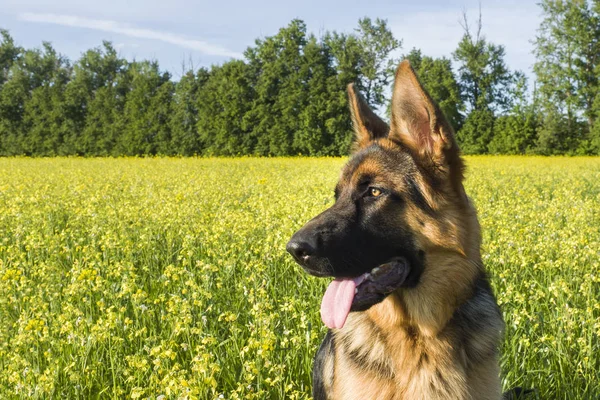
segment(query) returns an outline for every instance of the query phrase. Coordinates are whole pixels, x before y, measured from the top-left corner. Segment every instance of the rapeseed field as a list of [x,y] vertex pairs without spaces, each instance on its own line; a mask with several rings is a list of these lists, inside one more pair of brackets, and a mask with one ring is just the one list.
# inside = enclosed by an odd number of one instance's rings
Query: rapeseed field
[[[310,397],[312,357],[326,331],[319,318],[319,303],[328,281],[307,276],[285,252],[285,244],[296,228],[333,203],[333,188],[344,159],[0,159],[0,399],[36,398],[195,399],[305,399]],[[477,208],[483,231],[483,256],[506,321],[506,332],[501,358],[505,389],[517,385],[536,388],[541,399],[600,399],[600,158],[469,157],[466,187]]]

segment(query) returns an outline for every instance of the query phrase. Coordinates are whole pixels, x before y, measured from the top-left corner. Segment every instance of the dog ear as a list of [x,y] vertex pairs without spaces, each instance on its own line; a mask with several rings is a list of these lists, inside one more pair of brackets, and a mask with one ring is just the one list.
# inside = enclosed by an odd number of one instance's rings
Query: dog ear
[[350,108],[355,135],[354,151],[366,147],[374,139],[387,137],[389,130],[389,125],[374,113],[355,87],[352,82],[347,88]]
[[436,175],[441,173],[452,174],[460,181],[462,177],[463,164],[460,155],[460,151],[456,143],[453,130],[440,109],[422,86],[408,60],[404,60],[399,66],[396,72],[392,97],[391,114],[391,125],[389,139],[400,143],[412,153],[418,163]]

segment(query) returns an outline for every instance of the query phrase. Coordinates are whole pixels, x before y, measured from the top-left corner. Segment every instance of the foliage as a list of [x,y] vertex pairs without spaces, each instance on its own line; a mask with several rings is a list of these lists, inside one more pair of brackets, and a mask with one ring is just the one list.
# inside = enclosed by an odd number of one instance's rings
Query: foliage
[[482,33],[482,18],[480,13],[475,32],[471,29],[465,12],[463,16],[464,21],[463,25],[464,33],[462,38],[453,54],[454,59],[458,64],[458,83],[463,101],[468,114],[465,119],[464,125],[458,134],[457,138],[465,154],[482,154],[488,152],[488,147],[494,136],[494,126],[497,115],[510,109],[512,105],[513,99],[509,94],[515,81],[515,74],[511,73],[505,63],[505,47],[488,42]]
[[[303,20],[295,19],[272,36],[260,38],[244,52],[244,57],[207,68],[185,70],[177,82],[154,61],[129,61],[120,57],[110,42],[85,52],[73,64],[47,43],[34,50],[19,47],[7,31],[0,29],[0,156],[22,155],[35,156],[75,155],[86,156],[152,155],[215,156],[288,156],[292,155],[335,156],[348,154],[353,136],[345,87],[352,82],[375,111],[389,114],[389,91],[403,40],[396,38],[384,19],[360,18],[357,28],[349,32],[324,31],[319,37],[309,32]],[[505,47],[491,42],[484,35],[481,12],[474,26],[463,14],[463,35],[450,59],[429,57],[416,48],[404,55],[412,64],[425,88],[439,105],[453,127],[462,150],[468,154],[496,154],[591,155],[600,153],[600,0],[542,0],[540,6],[543,18],[535,40],[536,80],[529,85],[522,72],[507,68]]]
[[515,83],[511,96],[513,99],[513,107],[507,114],[497,117],[494,123],[492,138],[488,146],[489,153],[494,154],[526,154],[536,152],[536,134],[539,128],[539,117],[536,111],[537,103],[528,103],[527,92],[527,82],[525,77],[520,72],[515,75]]
[[465,13],[463,27],[464,33],[462,38],[453,54],[454,59],[458,64],[458,80],[460,88],[467,110],[477,110],[488,109],[494,112],[504,111],[511,107],[511,99],[507,91],[511,86],[514,79],[505,62],[505,46],[490,43],[482,33],[482,20],[480,14],[476,28],[476,32],[473,32]]
[[486,154],[490,143],[494,137],[494,127],[496,118],[492,110],[485,108],[473,110],[469,113],[464,123],[462,128],[457,134],[457,140],[463,153],[468,154]]
[[2,40],[0,43],[0,87],[8,80],[9,76],[9,72],[12,66],[22,52],[24,50],[17,46],[16,46],[12,37],[10,36],[8,31],[0,28],[0,36]]
[[200,146],[203,154],[216,155],[231,155],[250,154],[255,146],[255,140],[249,125],[245,121],[246,115],[250,110],[254,97],[254,92],[250,82],[250,73],[248,65],[241,61],[233,61],[220,66],[214,66],[206,80],[199,90],[197,98],[198,115],[197,129]]
[[123,131],[117,139],[116,145],[118,154],[131,155],[142,155],[169,154],[170,128],[168,122],[171,115],[171,103],[173,88],[173,84],[170,80],[170,74],[160,72],[157,62],[136,62],[129,64],[127,72],[129,83],[129,89],[121,121]]
[[395,62],[389,55],[400,46],[383,20],[363,18],[355,32],[349,35],[326,32],[321,39],[307,33],[304,21],[294,20],[275,35],[258,40],[245,53],[245,60],[232,60],[211,68],[185,72],[179,82],[175,82],[153,61],[127,61],[119,57],[110,42],[88,51],[71,68],[67,60],[46,43],[43,50],[24,50],[16,46],[7,31],[1,30],[0,55],[0,155],[50,156],[55,155],[115,156],[122,155],[262,155],[266,156],[297,155],[338,155],[347,153],[352,137],[350,117],[347,109],[346,86],[353,81],[363,88],[370,103],[377,107],[385,102],[384,92],[393,74],[391,67]]
[[357,83],[358,89],[364,93],[364,97],[367,103],[373,107],[377,107],[382,106],[385,102],[384,91],[388,88],[391,83],[391,79],[394,75],[398,60],[391,57],[391,53],[401,48],[401,41],[394,38],[393,34],[388,27],[386,21],[378,18],[373,22],[370,18],[366,17],[359,20],[359,26],[356,30],[356,38],[359,50],[358,58],[359,62],[359,79]]
[[[195,73],[189,70],[185,73],[177,84],[173,96],[173,113],[170,123],[172,140],[170,149],[173,153],[188,156],[200,154],[201,150],[200,138],[198,134],[199,108],[199,95],[200,91],[210,77],[209,71],[205,68],[201,68]],[[204,97],[211,92],[203,92]]]
[[[593,129],[600,109],[597,107],[600,90],[599,80],[600,72],[600,2],[583,0],[545,0],[540,3],[544,18],[539,28],[535,43],[535,52],[537,60],[534,68],[538,81],[543,117],[551,123],[544,124],[542,139],[545,153],[576,152],[587,152],[590,144],[590,133]],[[544,140],[553,137],[553,141]]]
[[71,130],[81,135],[74,140],[77,155],[104,156],[116,154],[114,150],[117,141],[123,130],[123,115],[126,97],[130,89],[130,77],[127,71],[128,63],[118,56],[116,49],[108,42],[104,42],[102,48],[97,48],[87,51],[74,66],[74,75],[68,86],[71,111],[69,118],[72,123]]

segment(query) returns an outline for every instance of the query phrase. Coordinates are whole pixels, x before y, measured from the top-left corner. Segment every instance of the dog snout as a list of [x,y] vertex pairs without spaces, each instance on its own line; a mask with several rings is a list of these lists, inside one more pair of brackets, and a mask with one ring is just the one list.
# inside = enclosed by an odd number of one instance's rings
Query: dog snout
[[296,260],[304,266],[310,258],[316,254],[316,240],[306,235],[296,234],[292,238],[287,244],[286,249]]

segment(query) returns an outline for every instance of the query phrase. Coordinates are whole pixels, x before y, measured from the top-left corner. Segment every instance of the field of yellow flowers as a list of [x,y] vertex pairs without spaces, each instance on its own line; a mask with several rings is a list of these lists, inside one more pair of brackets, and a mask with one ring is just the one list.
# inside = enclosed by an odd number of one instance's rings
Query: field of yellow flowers
[[[0,159],[0,398],[262,399],[309,398],[312,358],[325,332],[317,311],[327,282],[304,274],[284,251],[286,241],[299,226],[332,203],[334,185],[344,159],[16,159]],[[470,157],[466,186],[478,209],[484,237],[483,254],[507,324],[502,360],[504,388],[518,385],[537,388],[541,399],[600,399],[600,158],[563,158]]]

